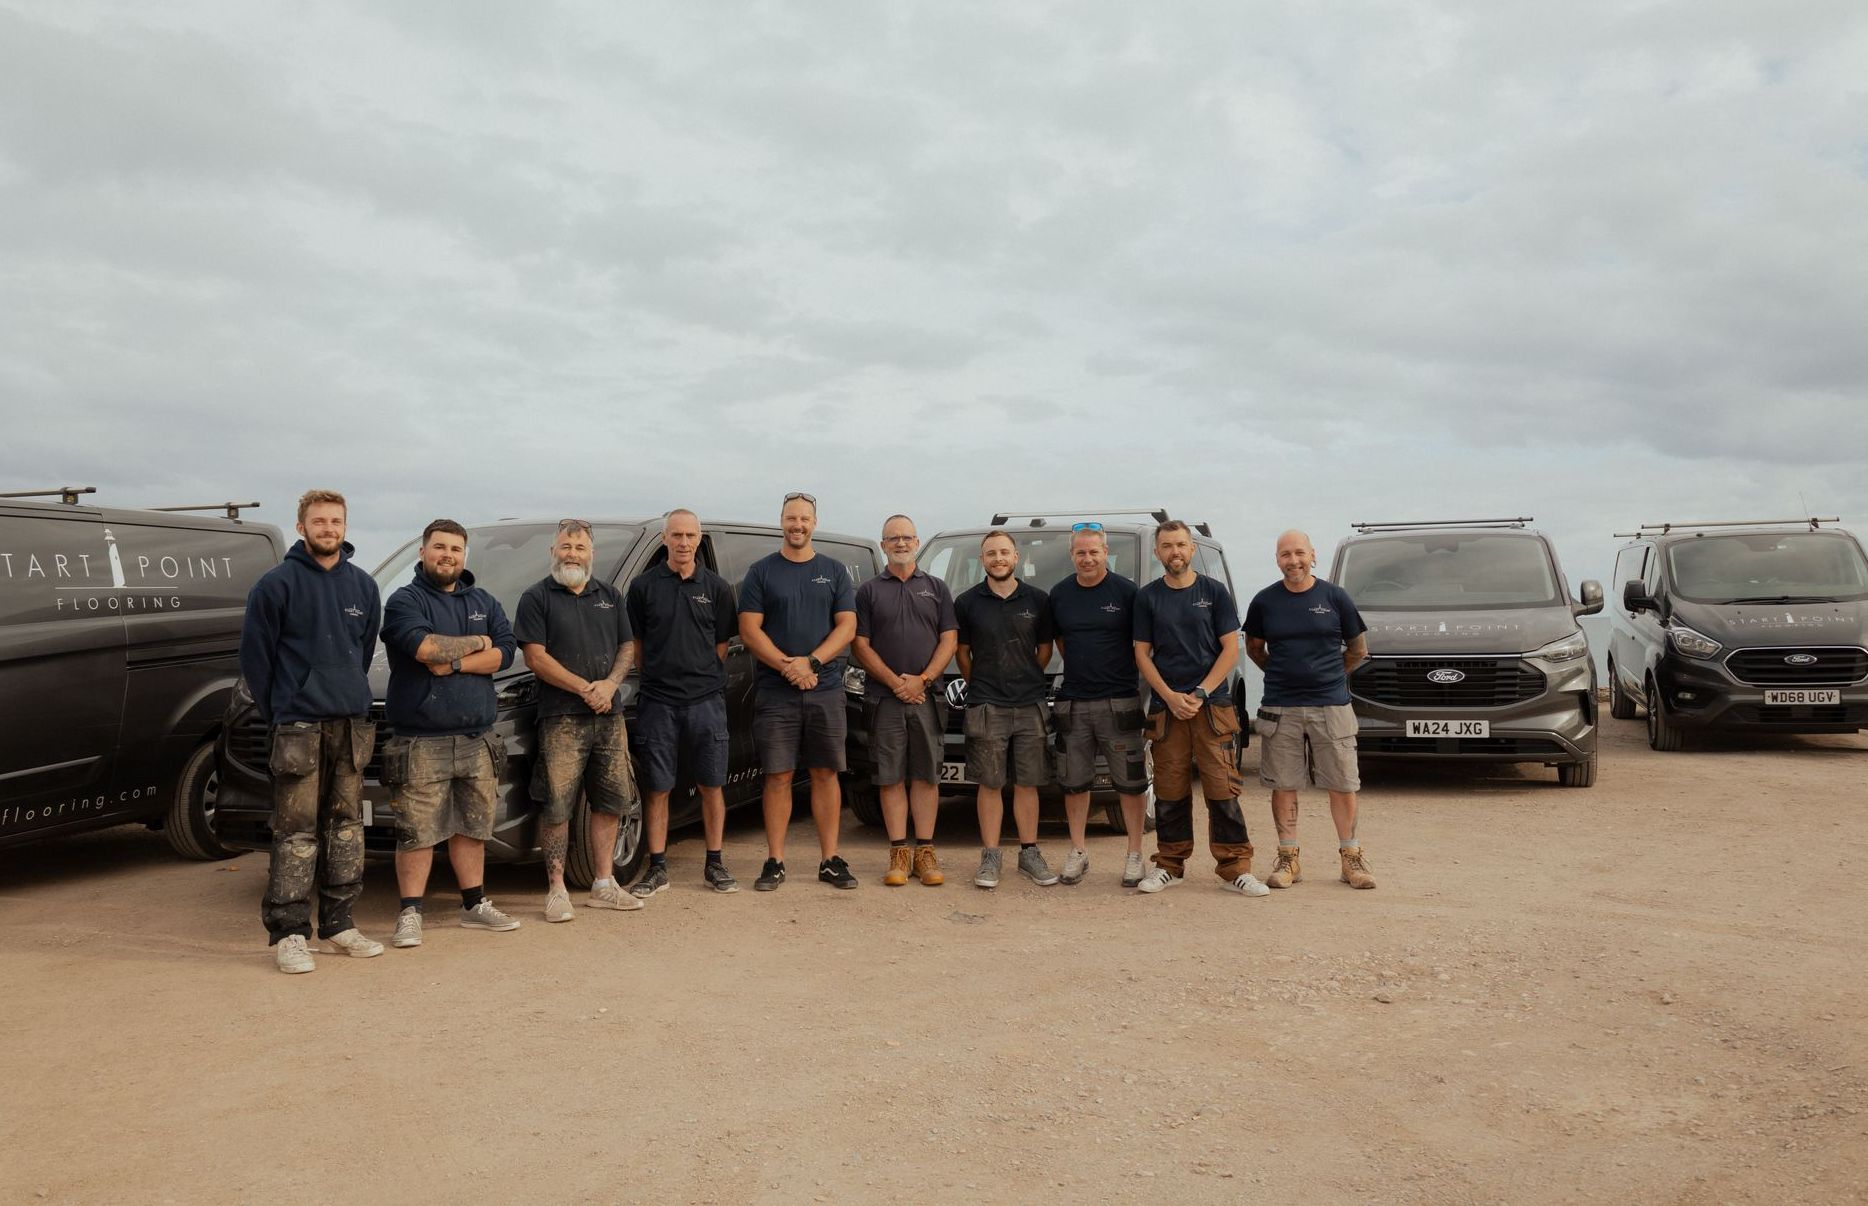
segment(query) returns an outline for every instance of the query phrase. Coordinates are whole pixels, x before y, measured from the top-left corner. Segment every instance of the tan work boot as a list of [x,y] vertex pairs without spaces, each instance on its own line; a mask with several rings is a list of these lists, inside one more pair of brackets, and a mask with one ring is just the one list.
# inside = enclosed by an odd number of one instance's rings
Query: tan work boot
[[940,870],[932,844],[915,847],[913,861],[913,875],[925,886],[938,886],[944,883],[944,876]]
[[1277,847],[1277,856],[1272,870],[1264,881],[1269,887],[1277,889],[1288,888],[1303,879],[1298,846],[1281,846]]
[[1359,889],[1372,889],[1377,886],[1370,873],[1361,848],[1357,847],[1342,848],[1340,852],[1342,865],[1341,880],[1352,887]]
[[890,859],[889,869],[883,881],[884,885],[892,887],[906,885],[909,879],[911,864],[911,850],[906,846],[891,846],[889,851]]

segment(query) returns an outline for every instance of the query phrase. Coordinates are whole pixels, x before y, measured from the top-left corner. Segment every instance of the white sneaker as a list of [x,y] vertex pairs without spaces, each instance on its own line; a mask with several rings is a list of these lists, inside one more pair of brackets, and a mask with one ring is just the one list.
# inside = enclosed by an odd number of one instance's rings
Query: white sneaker
[[423,938],[423,914],[418,908],[408,907],[400,911],[392,938],[392,945],[398,948],[411,948],[421,946]]
[[1137,886],[1140,892],[1151,894],[1158,893],[1180,882],[1180,879],[1164,868],[1158,868],[1143,878]]
[[371,958],[382,954],[384,949],[382,944],[361,934],[356,928],[352,927],[322,940],[353,958]]
[[544,914],[546,921],[555,923],[572,921],[574,915],[570,899],[567,892],[560,890],[550,890],[544,908]]
[[1222,881],[1222,887],[1226,890],[1252,897],[1268,895],[1271,890],[1267,885],[1258,880],[1251,873],[1245,873],[1230,881]]
[[520,928],[521,922],[498,909],[489,898],[484,897],[471,909],[462,909],[460,925],[464,928],[470,928],[501,932],[509,931]]
[[1145,874],[1143,857],[1138,851],[1126,855],[1121,883],[1124,888],[1133,888],[1138,887]]
[[1081,882],[1087,874],[1090,862],[1087,852],[1081,849],[1073,849],[1067,854],[1060,877],[1062,884],[1075,885]]
[[314,972],[316,965],[305,936],[293,934],[284,937],[275,946],[275,957],[278,970],[283,973],[296,974]]
[[640,910],[644,907],[644,900],[623,889],[619,884],[613,880],[608,884],[591,887],[588,903],[591,907],[624,911]]

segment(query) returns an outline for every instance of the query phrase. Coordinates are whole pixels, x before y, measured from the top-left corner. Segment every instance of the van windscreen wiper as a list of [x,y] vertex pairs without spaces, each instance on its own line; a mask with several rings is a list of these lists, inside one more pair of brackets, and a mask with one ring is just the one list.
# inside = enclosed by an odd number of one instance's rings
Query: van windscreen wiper
[[1742,597],[1729,600],[1730,604],[1805,604],[1839,602],[1838,597],[1817,595],[1780,595],[1774,596]]

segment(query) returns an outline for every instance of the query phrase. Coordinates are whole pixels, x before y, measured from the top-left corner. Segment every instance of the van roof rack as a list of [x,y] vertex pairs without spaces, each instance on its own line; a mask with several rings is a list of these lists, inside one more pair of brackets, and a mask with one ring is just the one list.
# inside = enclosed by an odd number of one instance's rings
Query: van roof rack
[[80,495],[96,494],[97,490],[94,486],[77,487],[65,486],[47,490],[0,493],[0,498],[28,498],[57,496],[64,505],[78,505]]
[[227,519],[239,520],[242,509],[257,509],[262,505],[258,502],[237,503],[229,501],[221,503],[190,506],[153,507],[147,509],[159,512],[178,512],[223,511]]
[[1738,527],[1770,527],[1793,526],[1817,530],[1823,524],[1835,524],[1840,522],[1839,517],[1800,517],[1785,519],[1738,521],[1708,521],[1656,523],[1639,525],[1636,531],[1613,533],[1616,537],[1635,538],[1652,535],[1664,535],[1676,531],[1690,531]]
[[1444,528],[1503,529],[1521,529],[1533,521],[1533,517],[1522,517],[1436,521],[1371,522],[1356,522],[1349,525],[1357,531],[1364,533]]
[[[1077,510],[1037,512],[998,511],[992,514],[991,522],[993,526],[1004,526],[1013,518],[1029,519],[1031,528],[1041,528],[1047,526],[1045,520],[1055,518],[1068,518],[1079,520],[1087,516],[1110,516],[1133,515],[1147,516],[1158,524],[1168,522],[1171,517],[1165,507],[1128,509],[1088,508]],[[1211,525],[1206,522],[1194,522],[1189,525],[1204,536],[1212,537]]]

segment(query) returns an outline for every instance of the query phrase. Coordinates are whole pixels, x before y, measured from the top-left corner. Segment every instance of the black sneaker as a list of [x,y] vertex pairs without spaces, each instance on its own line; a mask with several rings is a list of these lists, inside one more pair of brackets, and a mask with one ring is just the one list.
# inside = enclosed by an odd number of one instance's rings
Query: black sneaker
[[754,888],[758,891],[773,891],[786,880],[786,871],[783,863],[776,859],[768,858],[765,862],[760,876],[755,880]]
[[849,870],[846,862],[839,856],[833,856],[819,864],[819,881],[840,889],[855,889],[859,883]]
[[639,899],[646,899],[669,888],[669,880],[665,868],[652,865],[630,889],[631,895]]
[[707,884],[717,893],[732,893],[740,890],[736,880],[726,869],[722,863],[708,862],[704,870],[704,877]]

